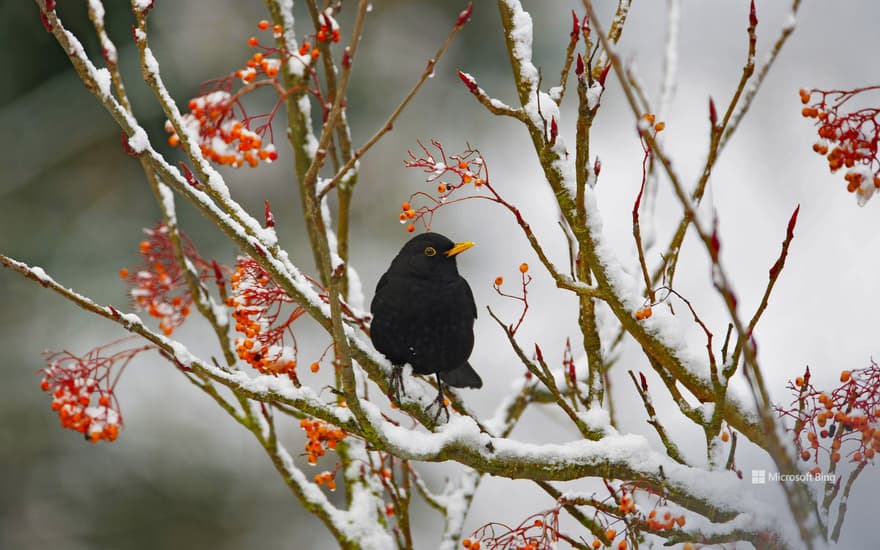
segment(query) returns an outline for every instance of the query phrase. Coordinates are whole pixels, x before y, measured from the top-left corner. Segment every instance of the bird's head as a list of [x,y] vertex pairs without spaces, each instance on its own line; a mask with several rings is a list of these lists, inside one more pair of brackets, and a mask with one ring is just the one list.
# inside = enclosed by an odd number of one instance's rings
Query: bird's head
[[429,232],[415,236],[404,245],[392,263],[392,268],[401,270],[409,275],[421,278],[430,278],[451,279],[458,276],[456,261],[456,255],[473,246],[474,242],[462,242],[456,243],[441,234]]

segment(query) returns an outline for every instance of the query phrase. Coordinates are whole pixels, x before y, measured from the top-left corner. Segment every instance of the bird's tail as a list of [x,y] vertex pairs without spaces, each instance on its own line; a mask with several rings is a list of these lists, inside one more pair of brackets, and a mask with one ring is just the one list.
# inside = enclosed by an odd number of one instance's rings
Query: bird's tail
[[439,376],[442,381],[449,386],[461,388],[481,388],[483,383],[481,378],[468,362],[459,367],[450,371],[439,372]]

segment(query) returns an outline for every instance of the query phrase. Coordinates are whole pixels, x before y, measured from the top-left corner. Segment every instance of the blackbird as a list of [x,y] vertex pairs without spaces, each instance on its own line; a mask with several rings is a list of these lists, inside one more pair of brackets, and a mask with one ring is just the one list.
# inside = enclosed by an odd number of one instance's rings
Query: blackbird
[[428,232],[414,237],[404,245],[378,283],[372,303],[371,339],[376,349],[387,357],[394,367],[391,379],[391,394],[399,403],[402,366],[409,362],[415,374],[436,374],[439,390],[436,401],[447,416],[443,396],[443,384],[454,387],[479,388],[483,385],[481,378],[468,362],[474,343],[473,327],[477,312],[472,292],[467,282],[459,275],[455,256],[473,246],[472,242],[455,243],[441,234]]

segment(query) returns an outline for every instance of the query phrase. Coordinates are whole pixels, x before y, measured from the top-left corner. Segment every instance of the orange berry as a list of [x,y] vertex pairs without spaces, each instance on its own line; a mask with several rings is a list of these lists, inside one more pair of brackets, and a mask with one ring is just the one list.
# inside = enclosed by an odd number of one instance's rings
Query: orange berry
[[840,461],[840,453],[838,452],[834,452],[831,456],[831,461],[835,463]]
[[499,286],[500,287],[503,283],[503,277],[499,276],[497,277],[496,277],[494,282],[495,286]]
[[659,133],[665,129],[665,122],[657,122],[654,126],[654,130]]
[[591,545],[594,550],[598,550],[602,545],[601,541],[600,541],[597,539],[595,539],[592,543],[592,545]]
[[804,450],[801,452],[801,456],[802,460],[806,461],[810,459],[811,454],[808,450]]
[[310,367],[311,372],[316,373],[318,372],[320,368],[320,364],[317,362],[313,362]]
[[526,273],[529,269],[529,267],[527,263],[522,263],[519,267],[519,271],[522,273]]
[[320,54],[319,50],[316,48],[311,51],[311,57],[314,58],[318,58]]
[[411,224],[407,226],[407,231],[411,233],[414,232],[415,228],[413,224]]
[[851,373],[848,371],[844,370],[843,372],[842,370],[840,377],[840,381],[845,383],[848,382],[851,378]]
[[399,219],[401,223],[405,222],[408,218],[406,212],[402,212],[399,216]]
[[638,320],[643,320],[652,317],[652,307],[646,307],[640,309],[635,312],[635,318]]
[[810,94],[805,90],[800,88],[799,93],[801,101],[804,105],[808,103],[810,98]]
[[462,540],[462,546],[465,548],[470,549],[472,545],[472,541],[468,538],[466,538]]
[[411,209],[411,206],[409,202],[403,202],[401,206],[403,211],[407,211]]
[[119,276],[124,279],[128,277],[129,275],[129,270],[126,268],[121,268],[119,272]]
[[276,25],[273,26],[273,33],[277,35],[281,35],[283,31],[283,29],[281,25],[276,24]]
[[468,167],[468,163],[465,161],[461,161],[458,163],[458,167],[463,170],[466,170]]
[[617,545],[618,550],[626,550],[627,548],[627,541],[625,540],[623,540],[619,542],[618,547]]
[[721,439],[724,443],[725,442],[729,441],[730,437],[729,433],[725,431],[721,433]]
[[675,521],[678,526],[681,527],[686,523],[686,518],[682,515],[683,516],[678,516]]
[[106,395],[101,395],[98,401],[99,405],[106,407],[109,405],[110,401],[108,396]]
[[617,537],[616,536],[617,532],[613,529],[608,529],[605,534],[605,535],[608,540],[612,540]]
[[447,191],[447,187],[446,184],[442,183],[437,186],[437,192],[443,194],[441,193],[445,193]]
[[261,20],[258,24],[258,28],[261,30],[267,30],[269,26],[269,22],[266,20]]
[[139,245],[141,252],[146,252],[150,247],[151,246],[149,242],[145,240],[146,241],[142,241]]
[[855,452],[852,457],[852,461],[855,462],[860,462],[862,459],[862,454],[859,452]]
[[258,43],[259,43],[257,38],[252,36],[251,38],[250,36],[247,42],[249,46],[254,47],[258,45]]
[[795,380],[795,385],[796,387],[800,387],[802,386],[804,381],[802,377],[797,377]]

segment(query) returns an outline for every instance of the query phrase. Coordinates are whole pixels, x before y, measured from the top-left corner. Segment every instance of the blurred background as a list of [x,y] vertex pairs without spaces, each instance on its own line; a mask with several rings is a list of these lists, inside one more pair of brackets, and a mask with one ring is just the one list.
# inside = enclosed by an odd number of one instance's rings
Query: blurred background
[[[78,354],[125,335],[116,326],[87,314],[12,272],[0,272],[0,542],[3,549],[336,548],[325,529],[296,503],[254,440],[169,365],[153,355],[132,363],[117,386],[126,428],[115,443],[92,445],[61,427],[39,385],[42,351],[66,349]],[[859,209],[840,175],[829,176],[824,160],[810,151],[816,131],[800,114],[797,88],[850,88],[878,83],[877,33],[880,4],[868,1],[804,2],[795,31],[737,133],[717,164],[704,205],[718,212],[723,256],[746,316],[757,306],[793,208],[801,204],[799,221],[787,265],[755,335],[769,390],[780,404],[792,400],[784,385],[810,365],[817,385],[832,386],[841,370],[865,367],[878,351],[874,310],[879,306],[880,200]],[[35,3],[0,0],[0,129],[0,252],[36,266],[100,303],[127,304],[119,268],[138,264],[137,244],[159,216],[138,163],[121,152],[118,127],[81,84],[54,38],[43,30]],[[525,130],[514,120],[493,118],[460,83],[456,70],[470,72],[491,95],[513,105],[516,100],[495,3],[476,2],[473,17],[394,129],[362,160],[353,218],[352,261],[360,273],[367,305],[376,281],[408,235],[396,221],[400,203],[416,191],[433,189],[417,171],[403,169],[402,161],[419,140],[439,139],[453,153],[471,145],[483,151],[496,189],[521,208],[558,266],[568,262],[565,241]],[[707,102],[710,95],[723,110],[739,78],[746,51],[748,1],[681,1],[677,90],[664,119],[664,142],[686,183],[699,177],[708,142]],[[356,146],[369,138],[410,88],[466,3],[380,0],[373,4],[350,86],[348,116]],[[262,1],[158,2],[150,17],[152,46],[168,86],[182,107],[204,81],[235,71],[252,54],[246,43],[264,14]],[[521,261],[539,265],[511,218],[488,202],[470,201],[438,212],[432,229],[479,245],[460,258],[459,267],[472,284],[480,312],[487,305],[514,321],[520,310],[491,290],[496,275],[516,282]],[[602,159],[598,191],[606,238],[626,264],[634,267],[630,210],[639,187],[642,153],[628,109],[612,74],[594,130],[590,152]],[[259,217],[265,199],[272,202],[282,242],[303,270],[312,270],[283,129],[276,127],[280,159],[268,167],[222,171],[234,196]],[[560,365],[566,337],[577,337],[575,308],[535,268],[530,311],[518,336],[528,346],[537,341],[552,364]],[[479,416],[488,417],[522,371],[497,326],[481,312],[472,361],[487,382],[483,390],[462,393]],[[634,4],[620,46],[657,104],[667,15],[664,1]],[[160,149],[165,149],[164,119],[140,77],[129,11],[108,1],[107,28],[120,50],[120,64],[136,112]],[[491,520],[513,524],[554,504],[527,482],[487,479],[476,497],[466,533]],[[550,86],[558,77],[573,10],[584,13],[579,1],[523,1],[535,24],[534,59]],[[719,339],[727,325],[722,305],[711,286],[705,254],[689,239],[677,273],[677,290],[689,298]],[[631,341],[620,347],[613,388],[620,428],[653,437],[624,371],[650,370]],[[871,495],[880,489],[880,476],[869,466],[852,494],[842,548],[874,548]],[[238,252],[193,210],[178,200],[180,222],[204,255],[231,264]],[[564,441],[576,436],[556,414],[539,408],[528,413],[513,436],[528,441]],[[654,223],[644,229],[660,244],[647,252],[655,264],[681,211],[662,179]],[[703,459],[701,435],[665,402],[658,381],[649,377],[669,428],[695,463]],[[763,60],[785,21],[787,2],[758,0],[758,61]],[[59,1],[58,12],[96,60],[101,55],[85,14],[86,1]],[[206,328],[192,322],[174,334],[205,358],[218,353]],[[419,547],[431,548],[440,529],[438,518],[420,504],[415,518]],[[312,362],[329,341],[305,322],[297,329],[302,356]],[[737,458],[740,469],[772,468],[764,455],[743,444]],[[572,91],[563,107],[562,137],[574,144]],[[704,343],[699,329],[682,319],[682,335],[699,350]],[[782,502],[778,485],[746,487],[771,502]],[[429,480],[438,487],[455,466],[428,467]],[[301,449],[299,429],[291,425],[285,436],[293,453]],[[252,112],[271,107],[271,96],[253,97]],[[347,37],[353,5],[346,3],[342,35]],[[607,21],[613,2],[596,2]],[[303,379],[318,388],[327,381],[320,375]],[[594,486],[573,481],[565,487],[586,491]],[[297,5],[300,24],[308,19]]]

